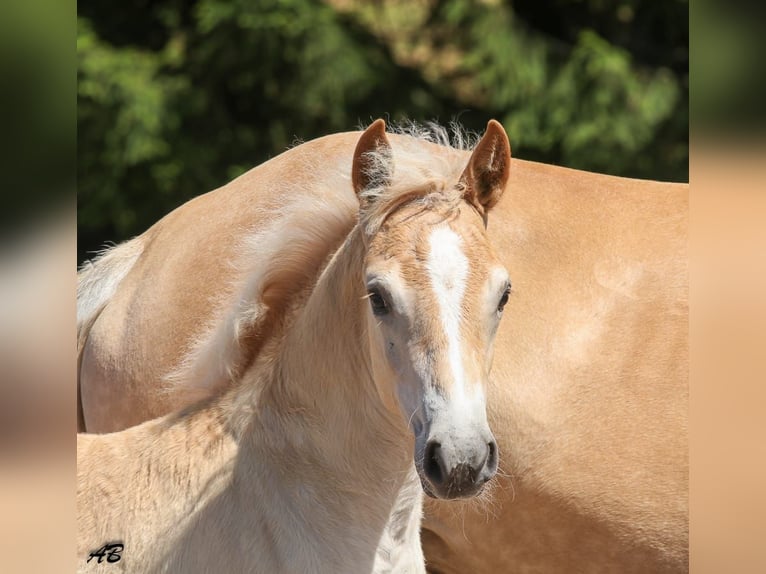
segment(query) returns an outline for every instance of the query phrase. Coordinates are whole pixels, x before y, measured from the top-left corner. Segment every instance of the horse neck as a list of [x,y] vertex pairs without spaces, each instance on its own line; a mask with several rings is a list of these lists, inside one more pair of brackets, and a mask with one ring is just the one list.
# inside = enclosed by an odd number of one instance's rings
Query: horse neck
[[275,372],[275,383],[270,388],[270,407],[278,411],[299,409],[306,413],[322,413],[322,418],[345,432],[387,437],[393,433],[399,441],[407,431],[392,395],[379,390],[393,388],[390,374],[372,366],[384,364],[379,349],[370,345],[369,333],[371,328],[363,276],[365,248],[360,229],[355,227],[323,271],[305,305],[282,340]]
[[357,555],[374,553],[383,533],[419,550],[418,536],[422,491],[413,466],[413,439],[401,414],[379,396],[372,367],[376,360],[368,342],[368,316],[363,279],[364,247],[360,231],[354,230],[329,262],[306,302],[280,337],[275,338],[260,360],[246,376],[261,377],[261,385],[239,384],[239,388],[261,388],[257,391],[241,391],[231,397],[230,420],[235,422],[240,451],[234,482],[244,490],[272,486],[266,495],[278,506],[288,509],[281,516],[323,516],[322,520],[347,536],[349,545],[358,542]]
[[[402,465],[409,463],[404,455],[412,448],[412,439],[391,395],[381,396],[379,388],[392,388],[385,372],[374,372],[373,366],[386,364],[369,345],[370,319],[363,278],[365,247],[361,230],[356,225],[319,275],[311,293],[303,304],[286,323],[285,332],[273,338],[238,388],[245,389],[236,400],[248,415],[239,419],[248,424],[250,419],[270,420],[257,437],[265,441],[276,440],[282,449],[284,440],[309,444],[329,458],[338,456],[342,461],[352,454],[369,457],[369,443],[395,451],[402,459]],[[261,379],[261,384],[249,385],[246,380],[251,377]],[[253,408],[258,412],[256,417],[248,416]],[[255,389],[248,395],[247,387]]]
[[[369,345],[370,321],[363,278],[363,268],[366,251],[361,228],[356,225],[321,273],[303,305],[284,321],[283,332],[275,335],[261,351],[256,361],[229,395],[228,413],[234,435],[255,437],[263,442],[276,441],[281,449],[286,441],[306,444],[319,451],[329,460],[334,456],[345,459],[352,454],[370,453],[368,442],[396,453],[402,458],[400,467],[405,467],[413,460],[405,455],[413,449],[413,440],[393,395],[391,374],[378,366],[387,364],[379,349]],[[260,430],[253,434],[253,423]]]

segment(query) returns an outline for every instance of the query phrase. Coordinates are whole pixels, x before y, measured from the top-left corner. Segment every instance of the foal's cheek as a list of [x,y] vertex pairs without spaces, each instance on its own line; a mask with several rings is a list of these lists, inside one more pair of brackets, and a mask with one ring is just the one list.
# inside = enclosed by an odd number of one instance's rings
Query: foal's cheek
[[387,338],[385,343],[386,345],[386,356],[390,367],[395,376],[395,383],[396,387],[395,391],[403,415],[408,421],[421,404],[421,394],[418,379],[412,367],[411,361],[406,349],[406,345],[398,343],[391,338]]
[[401,413],[408,426],[410,427],[416,436],[419,434],[419,429],[421,426],[420,417],[415,416],[419,409],[420,403],[420,398],[416,388],[410,381],[404,380],[400,380],[397,385],[397,395],[399,402]]
[[401,361],[399,356],[399,350],[393,340],[386,338],[385,341],[385,353],[388,360],[393,370],[397,373],[400,369],[400,365]]
[[405,351],[406,345],[402,344],[401,335],[395,325],[385,325],[381,330],[381,342],[383,346],[384,354],[391,370],[400,379],[406,369],[407,361],[405,356],[403,356],[403,351]]

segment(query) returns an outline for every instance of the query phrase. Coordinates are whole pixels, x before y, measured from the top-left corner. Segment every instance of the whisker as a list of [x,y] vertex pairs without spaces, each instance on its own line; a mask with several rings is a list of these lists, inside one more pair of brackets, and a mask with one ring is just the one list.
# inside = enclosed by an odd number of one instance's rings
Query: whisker
[[408,425],[406,426],[410,427],[415,414],[420,408],[420,405],[418,405],[412,413],[408,421]]

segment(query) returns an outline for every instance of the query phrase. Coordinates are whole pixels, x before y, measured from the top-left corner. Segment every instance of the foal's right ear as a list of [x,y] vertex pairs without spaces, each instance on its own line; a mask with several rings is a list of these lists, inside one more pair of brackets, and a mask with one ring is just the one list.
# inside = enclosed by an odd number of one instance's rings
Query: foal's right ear
[[392,154],[390,145],[385,132],[385,123],[383,119],[377,119],[362,134],[357,144],[354,154],[351,175],[354,190],[358,197],[364,191],[371,188],[387,185],[392,175]]

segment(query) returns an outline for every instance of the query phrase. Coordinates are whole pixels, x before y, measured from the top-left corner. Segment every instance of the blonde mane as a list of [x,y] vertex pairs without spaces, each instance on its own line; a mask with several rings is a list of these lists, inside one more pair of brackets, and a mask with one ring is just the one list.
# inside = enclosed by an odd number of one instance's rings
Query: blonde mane
[[[229,388],[251,363],[299,294],[303,293],[314,284],[329,258],[342,244],[357,223],[361,224],[366,234],[374,234],[391,213],[406,203],[418,202],[427,207],[437,204],[449,207],[457,205],[463,196],[459,180],[465,161],[465,152],[476,143],[476,138],[453,123],[449,129],[434,123],[424,125],[409,123],[392,128],[392,154],[370,153],[372,170],[392,176],[361,193],[360,199],[365,206],[361,211],[356,197],[351,193],[307,194],[302,202],[292,202],[287,209],[278,209],[268,214],[272,224],[249,235],[238,249],[234,264],[240,281],[234,297],[221,302],[220,312],[214,315],[215,323],[206,328],[176,369],[166,377],[166,392],[175,392],[182,387],[189,400],[199,400]],[[350,153],[349,162],[341,167],[338,179],[350,182]],[[289,182],[284,182],[285,193],[292,193]],[[320,166],[303,165],[311,173]],[[325,195],[333,198],[332,203],[321,199]]]
[[363,191],[359,197],[364,207],[361,214],[365,234],[374,235],[388,216],[402,206],[413,202],[422,204],[425,208],[439,205],[449,210],[459,204],[463,197],[463,188],[459,180],[465,166],[466,152],[471,151],[478,141],[478,135],[467,132],[454,121],[448,129],[434,122],[423,125],[411,122],[390,127],[389,132],[402,137],[395,138],[391,153],[384,151],[369,152],[365,155],[368,162],[368,177],[377,183]]

